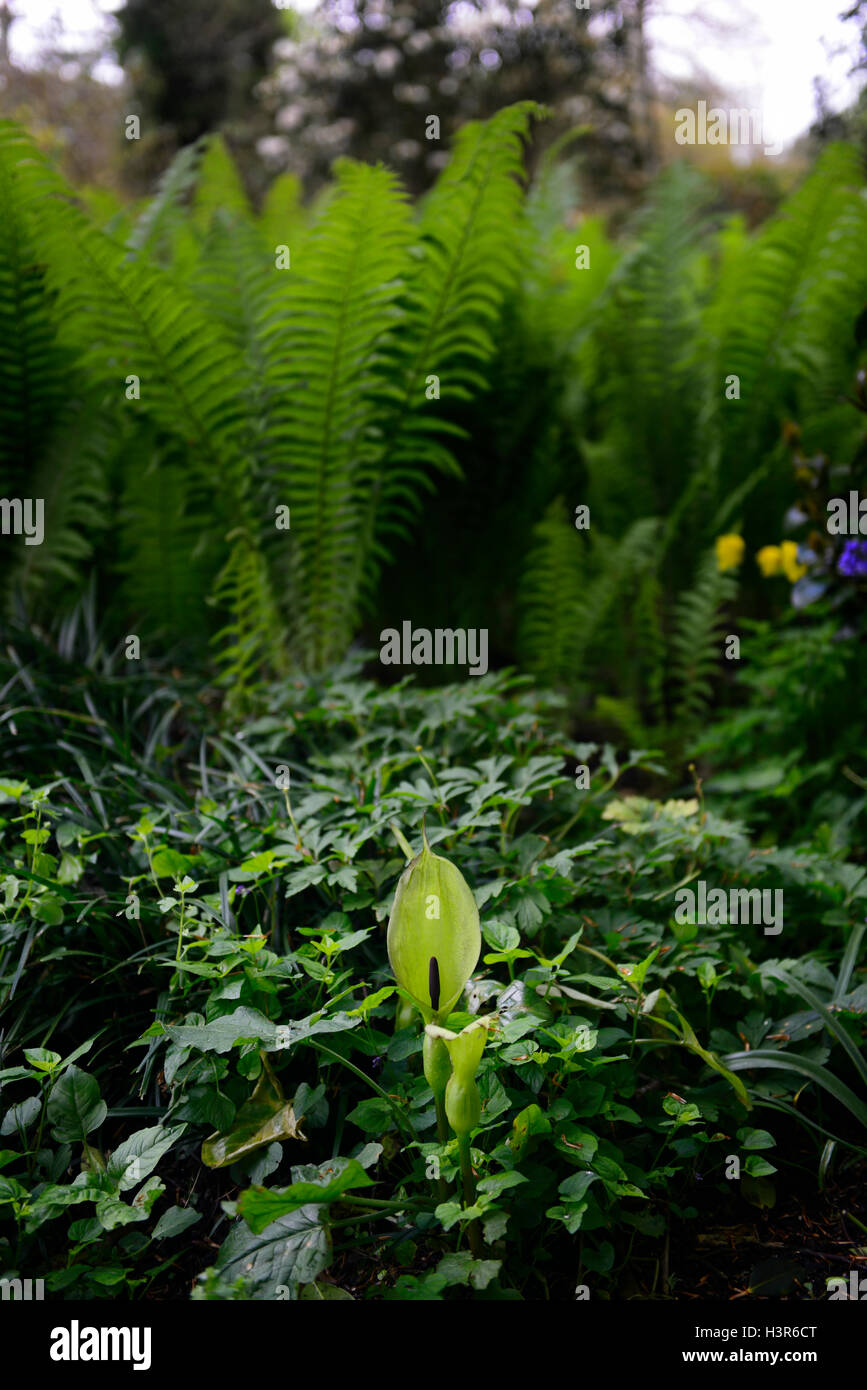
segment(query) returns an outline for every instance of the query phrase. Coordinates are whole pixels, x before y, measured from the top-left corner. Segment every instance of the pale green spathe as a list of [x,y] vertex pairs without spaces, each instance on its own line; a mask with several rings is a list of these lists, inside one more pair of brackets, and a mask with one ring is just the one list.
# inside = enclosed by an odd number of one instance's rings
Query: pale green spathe
[[[425,838],[424,849],[405,869],[398,884],[387,931],[387,949],[393,972],[398,982],[414,999],[426,1020],[446,1018],[457,1002],[478,961],[481,948],[481,936],[478,911],[471,890],[457,867],[431,851]],[[436,958],[440,988],[439,1001],[432,1002],[430,992],[430,961]]]

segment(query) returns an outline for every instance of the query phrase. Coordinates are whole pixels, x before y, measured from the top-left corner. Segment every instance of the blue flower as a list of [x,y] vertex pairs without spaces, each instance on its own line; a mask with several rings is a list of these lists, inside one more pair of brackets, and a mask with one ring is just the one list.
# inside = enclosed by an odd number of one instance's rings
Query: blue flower
[[838,561],[837,568],[839,574],[848,578],[867,578],[867,541],[859,540],[848,540]]

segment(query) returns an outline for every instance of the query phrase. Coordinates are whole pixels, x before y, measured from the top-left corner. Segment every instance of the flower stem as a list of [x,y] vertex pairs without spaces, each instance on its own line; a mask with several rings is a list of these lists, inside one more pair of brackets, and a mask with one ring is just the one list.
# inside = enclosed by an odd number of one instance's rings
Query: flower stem
[[[463,1133],[458,1136],[459,1151],[465,1209],[475,1205],[475,1181],[472,1169],[470,1146],[470,1138],[468,1133]],[[474,1219],[468,1224],[468,1236],[471,1252],[474,1258],[479,1259],[483,1256],[481,1229],[478,1220]]]
[[[449,1141],[450,1135],[445,1109],[444,1094],[435,1095],[436,1119],[437,1133],[440,1143],[444,1144]],[[437,1192],[439,1203],[448,1200],[449,1192],[449,1185],[441,1175],[437,1180]]]

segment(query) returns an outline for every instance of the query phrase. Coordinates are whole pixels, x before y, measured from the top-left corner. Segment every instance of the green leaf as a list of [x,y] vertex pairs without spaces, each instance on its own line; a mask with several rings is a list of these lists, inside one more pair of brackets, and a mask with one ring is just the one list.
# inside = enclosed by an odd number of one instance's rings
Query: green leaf
[[91,1201],[98,1202],[109,1196],[102,1187],[91,1180],[66,1186],[52,1185],[44,1189],[36,1199],[31,1202],[28,1214],[26,1230],[31,1235],[46,1221],[56,1217],[69,1206]]
[[446,1254],[439,1262],[435,1273],[442,1278],[447,1285],[459,1284],[465,1286],[469,1285],[479,1290],[484,1290],[498,1274],[502,1263],[498,1260],[475,1259],[468,1251]]
[[160,1215],[152,1234],[154,1239],[170,1239],[180,1234],[202,1219],[202,1214],[191,1207],[172,1206]]
[[348,1291],[336,1285],[323,1281],[316,1281],[305,1285],[300,1289],[299,1301],[355,1301]]
[[347,1121],[355,1124],[367,1132],[376,1133],[382,1133],[394,1127],[395,1119],[392,1107],[386,1099],[378,1097],[371,1097],[359,1103],[347,1116]]
[[514,926],[498,921],[491,921],[483,925],[482,932],[485,940],[494,951],[507,952],[519,947],[521,938],[518,930]]
[[743,1147],[748,1150],[760,1150],[775,1147],[775,1141],[772,1135],[766,1130],[748,1128],[744,1128],[737,1131],[737,1136]]
[[170,877],[174,879],[181,877],[190,870],[197,868],[197,861],[196,857],[183,854],[171,848],[162,848],[154,853],[152,860],[153,871],[157,878]]
[[759,1155],[754,1154],[747,1157],[744,1167],[746,1172],[753,1177],[762,1177],[770,1175],[778,1170],[775,1166]]
[[172,1126],[156,1126],[140,1130],[121,1143],[112,1153],[106,1165],[106,1175],[119,1192],[127,1191],[147,1177],[157,1165],[161,1158],[185,1132],[187,1126],[183,1124]]
[[41,1048],[23,1050],[27,1061],[34,1067],[47,1072],[55,1069],[61,1061],[60,1054]]
[[543,1113],[538,1105],[532,1104],[523,1109],[515,1118],[509,1142],[515,1154],[519,1158],[532,1137],[550,1132],[550,1121]]
[[348,1017],[353,1018],[357,1016],[365,1017],[388,998],[396,992],[396,986],[385,986],[366,997],[359,1006],[348,1011]]
[[30,905],[30,910],[33,917],[44,922],[49,925],[53,926],[61,924],[64,918],[63,901],[53,894],[45,894]]
[[280,1285],[288,1286],[293,1299],[298,1298],[298,1285],[314,1282],[330,1263],[330,1236],[321,1223],[319,1205],[307,1205],[276,1220],[259,1233],[252,1232],[243,1220],[236,1224],[223,1244],[214,1264],[229,1284],[239,1277],[244,1279],[253,1300],[273,1300]]
[[211,1134],[202,1143],[201,1154],[203,1163],[212,1168],[226,1167],[267,1144],[288,1139],[305,1139],[298,1126],[292,1103],[286,1100],[275,1076],[265,1067],[250,1098],[241,1106],[229,1132]]
[[53,1086],[47,1105],[47,1117],[52,1127],[52,1136],[59,1142],[84,1142],[87,1135],[102,1124],[107,1114],[107,1106],[100,1096],[98,1083],[93,1076],[71,1065]]
[[545,1214],[549,1219],[561,1221],[570,1234],[574,1234],[582,1225],[584,1215],[588,1209],[588,1203],[583,1202],[566,1206],[555,1206],[546,1210]]
[[844,1049],[866,1085],[867,1083],[867,1062],[862,1053],[845,1028],[830,1012],[814,992],[787,971],[777,966],[767,966],[763,973],[779,980],[790,990],[798,994],[813,1009],[819,1014],[828,1030]]
[[166,1030],[175,1043],[183,1047],[193,1047],[203,1052],[214,1051],[221,1053],[229,1052],[239,1041],[257,1041],[274,1045],[277,1034],[277,1026],[256,1009],[241,1006],[229,1014],[223,1015],[206,1024],[194,1025],[167,1025]]
[[558,1187],[558,1192],[569,1202],[580,1202],[589,1187],[598,1175],[586,1170],[574,1174],[565,1179]]
[[826,1068],[807,1058],[767,1049],[753,1049],[748,1051],[729,1054],[725,1057],[725,1064],[733,1071],[770,1069],[790,1072],[815,1082],[835,1097],[867,1129],[867,1105],[848,1087]]
[[256,1233],[260,1232],[273,1221],[308,1204],[327,1204],[338,1199],[343,1193],[353,1188],[369,1187],[374,1185],[357,1161],[352,1159],[337,1158],[319,1168],[305,1167],[306,1180],[298,1181],[283,1189],[249,1188],[242,1193],[238,1203],[238,1211]]

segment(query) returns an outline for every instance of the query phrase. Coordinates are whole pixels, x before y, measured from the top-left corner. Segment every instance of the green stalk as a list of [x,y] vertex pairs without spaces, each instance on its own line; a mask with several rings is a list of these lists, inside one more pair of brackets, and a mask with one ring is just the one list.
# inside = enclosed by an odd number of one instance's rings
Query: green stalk
[[[438,1138],[441,1144],[447,1143],[450,1137],[448,1123],[445,1110],[444,1094],[435,1094],[436,1122]],[[440,1202],[448,1201],[449,1193],[449,1185],[441,1175],[437,1179],[437,1195]]]
[[[458,1135],[460,1161],[465,1209],[474,1207],[476,1195],[475,1181],[472,1169],[469,1132]],[[475,1259],[480,1259],[484,1256],[481,1230],[478,1219],[473,1219],[468,1226],[468,1236],[471,1253]]]

